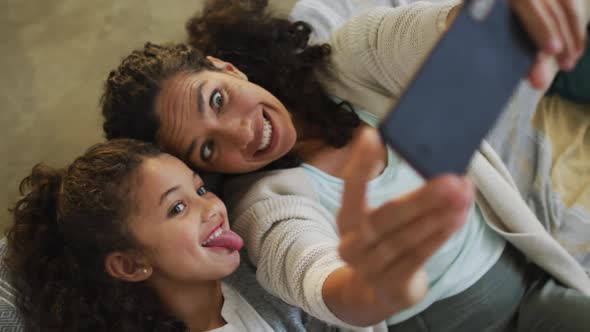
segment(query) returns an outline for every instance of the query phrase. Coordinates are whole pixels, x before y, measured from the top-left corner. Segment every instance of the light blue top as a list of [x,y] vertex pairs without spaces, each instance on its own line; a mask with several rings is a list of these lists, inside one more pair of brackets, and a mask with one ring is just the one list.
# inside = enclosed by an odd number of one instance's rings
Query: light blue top
[[[502,254],[506,241],[489,228],[485,222],[478,206],[474,204],[469,212],[468,219],[464,226],[453,235],[426,263],[425,268],[429,278],[429,291],[423,300],[417,304],[390,317],[386,322],[390,325],[403,321],[421,312],[434,302],[455,295],[466,289],[480,279],[494,264]],[[388,149],[388,159],[386,168],[378,177],[370,181],[367,188],[369,206],[375,207],[390,199],[415,190],[423,184],[423,179],[407,164]],[[343,191],[343,180],[332,176],[309,164],[301,165],[309,175],[320,198],[320,203],[325,207],[336,217],[340,206],[341,195]],[[378,120],[372,113],[356,110],[360,118],[366,123],[372,126],[376,126]]]

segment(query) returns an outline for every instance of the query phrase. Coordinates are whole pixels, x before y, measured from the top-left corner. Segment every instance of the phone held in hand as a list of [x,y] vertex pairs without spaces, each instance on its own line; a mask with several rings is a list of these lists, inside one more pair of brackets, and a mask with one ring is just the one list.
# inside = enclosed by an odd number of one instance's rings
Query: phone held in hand
[[466,0],[456,18],[434,48],[402,95],[394,109],[387,115],[379,126],[379,130],[385,142],[401,155],[423,178],[429,178],[445,173],[461,174],[465,172],[471,157],[506,105],[516,87],[532,66],[536,52],[535,46],[528,37],[505,0]]

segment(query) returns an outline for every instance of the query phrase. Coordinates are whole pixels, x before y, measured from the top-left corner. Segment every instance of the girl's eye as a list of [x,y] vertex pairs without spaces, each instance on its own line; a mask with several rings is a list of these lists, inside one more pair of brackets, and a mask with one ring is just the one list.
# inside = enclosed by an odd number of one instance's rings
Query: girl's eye
[[202,145],[201,150],[201,159],[204,161],[208,161],[211,157],[213,153],[213,141],[209,140],[204,144]]
[[170,210],[168,214],[171,217],[175,216],[183,212],[186,208],[186,204],[182,202],[178,202],[174,204],[174,205]]
[[209,192],[205,187],[206,186],[200,186],[196,191],[199,196],[202,196]]
[[217,110],[219,110],[223,105],[224,100],[223,96],[221,92],[217,90],[215,90],[211,96],[210,101],[210,103],[211,107]]

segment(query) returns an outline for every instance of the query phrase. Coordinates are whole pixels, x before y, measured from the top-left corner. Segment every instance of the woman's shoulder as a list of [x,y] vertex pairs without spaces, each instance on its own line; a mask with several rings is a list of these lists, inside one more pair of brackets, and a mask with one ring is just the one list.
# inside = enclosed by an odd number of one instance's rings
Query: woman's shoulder
[[379,7],[371,9],[353,18],[333,33],[329,42],[331,49],[331,74],[323,78],[323,85],[329,94],[342,97],[351,103],[382,117],[399,98],[401,93],[409,83],[415,72],[445,29],[447,13],[456,5],[456,0],[452,0],[439,3],[420,2],[392,8]]
[[239,211],[245,209],[261,201],[270,199],[290,196],[294,196],[305,199],[318,200],[317,194],[309,176],[302,167],[294,167],[292,168],[257,172],[234,177],[225,181],[223,187],[223,198],[225,203],[230,211]]

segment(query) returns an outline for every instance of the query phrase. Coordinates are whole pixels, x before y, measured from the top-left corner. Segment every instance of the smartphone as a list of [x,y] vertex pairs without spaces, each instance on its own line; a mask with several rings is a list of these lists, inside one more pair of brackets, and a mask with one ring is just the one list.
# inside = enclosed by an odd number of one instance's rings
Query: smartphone
[[390,146],[422,176],[427,179],[445,173],[464,174],[473,154],[506,105],[520,81],[526,76],[534,61],[536,49],[513,13],[506,0],[466,0],[456,18],[438,42],[401,96],[395,107],[380,123],[379,130],[385,142]]

